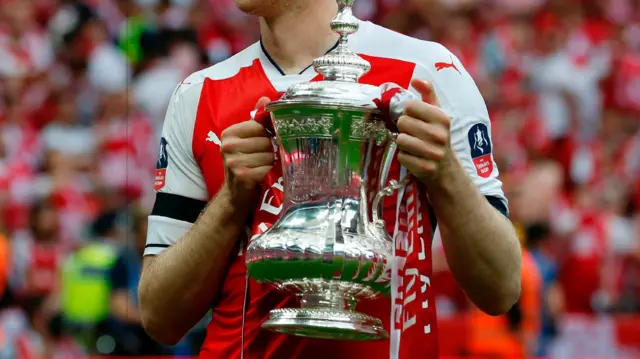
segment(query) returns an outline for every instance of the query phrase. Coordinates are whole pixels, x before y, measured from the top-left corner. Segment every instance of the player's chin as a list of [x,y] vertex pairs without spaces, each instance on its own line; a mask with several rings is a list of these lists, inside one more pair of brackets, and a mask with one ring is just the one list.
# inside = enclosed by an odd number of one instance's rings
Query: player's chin
[[253,15],[261,16],[265,5],[270,1],[266,0],[234,0],[238,8],[243,12],[248,14]]
[[234,0],[238,8],[245,13],[251,15],[263,17],[273,17],[290,8],[291,4],[295,2],[297,4],[299,0]]

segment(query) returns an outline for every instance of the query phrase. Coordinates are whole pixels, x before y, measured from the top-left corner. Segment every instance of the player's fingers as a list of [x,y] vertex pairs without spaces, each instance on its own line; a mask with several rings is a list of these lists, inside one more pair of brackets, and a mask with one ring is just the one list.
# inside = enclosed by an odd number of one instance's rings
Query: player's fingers
[[439,107],[439,103],[432,83],[430,82],[418,79],[413,79],[411,82],[412,87],[421,95],[423,101],[431,105]]
[[410,172],[419,177],[435,172],[437,168],[436,162],[423,159],[403,151],[399,151],[397,157],[400,164],[409,170]]
[[234,137],[223,138],[221,142],[221,152],[225,154],[241,153],[250,154],[248,153],[269,152],[273,152],[273,146],[271,138],[265,137],[242,138]]
[[418,157],[420,158],[432,160],[441,160],[445,155],[445,150],[444,146],[424,141],[416,137],[411,136],[404,133],[398,135],[396,142],[399,150]]
[[260,152],[262,153],[238,154],[232,155],[225,158],[225,163],[227,167],[233,171],[242,168],[258,168],[264,166],[269,166],[273,165],[274,160],[274,156],[273,152]]
[[248,174],[251,180],[255,182],[255,183],[259,183],[263,181],[265,177],[272,168],[274,166],[270,165],[264,165],[262,166],[261,166],[249,169]]
[[450,120],[448,116],[441,109],[437,107],[421,101],[412,100],[408,102],[405,108],[404,114],[411,117],[421,120],[425,122],[434,123],[439,123],[443,124],[449,129]]
[[249,120],[235,124],[229,127],[222,132],[221,138],[228,138],[235,137],[240,138],[263,137],[268,137],[264,127],[260,124],[258,122]]
[[402,133],[405,133],[423,140],[424,141],[431,142],[442,145],[446,145],[449,140],[449,129],[445,126],[439,124],[435,124],[422,121],[406,115],[402,115],[399,119],[397,123],[398,130]]
[[270,100],[268,97],[264,96],[260,98],[256,104],[255,108],[256,110],[259,109],[264,106],[270,102]]
[[247,189],[255,187],[256,184],[259,184],[264,181],[265,176],[266,176],[273,166],[269,165],[252,168],[243,168],[239,169],[234,174],[236,182],[243,185]]

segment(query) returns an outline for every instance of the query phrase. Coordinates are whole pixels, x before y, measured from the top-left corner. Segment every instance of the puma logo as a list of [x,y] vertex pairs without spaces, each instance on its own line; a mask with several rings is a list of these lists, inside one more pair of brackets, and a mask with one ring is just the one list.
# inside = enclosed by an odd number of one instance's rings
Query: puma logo
[[452,57],[450,63],[443,62],[439,62],[435,63],[435,67],[438,72],[444,69],[450,68],[456,71],[460,74],[462,74],[454,63]]
[[206,140],[206,142],[211,142],[219,146],[221,145],[221,141],[217,135],[212,131],[209,131]]

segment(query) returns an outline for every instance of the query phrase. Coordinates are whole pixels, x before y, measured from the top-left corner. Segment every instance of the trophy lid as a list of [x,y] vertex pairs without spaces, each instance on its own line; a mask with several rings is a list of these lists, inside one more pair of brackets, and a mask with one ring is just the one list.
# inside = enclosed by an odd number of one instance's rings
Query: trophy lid
[[334,107],[348,107],[373,111],[377,108],[372,100],[379,96],[380,91],[378,87],[358,83],[360,77],[367,73],[371,67],[370,63],[349,49],[347,38],[358,31],[361,22],[353,15],[352,8],[354,0],[336,0],[340,6],[337,16],[330,23],[331,29],[340,36],[338,44],[334,50],[313,61],[314,70],[323,76],[322,81],[304,82],[291,86],[280,100],[270,103],[265,107],[268,111],[289,105],[299,105],[303,104]]

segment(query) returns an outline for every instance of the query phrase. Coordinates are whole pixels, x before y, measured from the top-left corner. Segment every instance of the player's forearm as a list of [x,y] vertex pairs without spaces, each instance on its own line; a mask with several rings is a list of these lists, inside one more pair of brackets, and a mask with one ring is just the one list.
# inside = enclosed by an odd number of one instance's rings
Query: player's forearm
[[140,307],[144,326],[155,339],[166,344],[175,344],[204,316],[217,296],[228,262],[244,224],[246,217],[251,206],[246,205],[239,208],[233,205],[228,192],[223,189],[186,234],[174,245],[152,260],[150,264],[145,266],[139,288]]
[[471,181],[459,162],[454,157],[438,179],[427,186],[428,195],[438,219],[438,224],[448,264],[455,278],[469,297],[481,310],[493,315],[504,314],[516,302],[520,294],[521,268],[521,252],[520,245],[512,225],[509,220],[492,207]]

